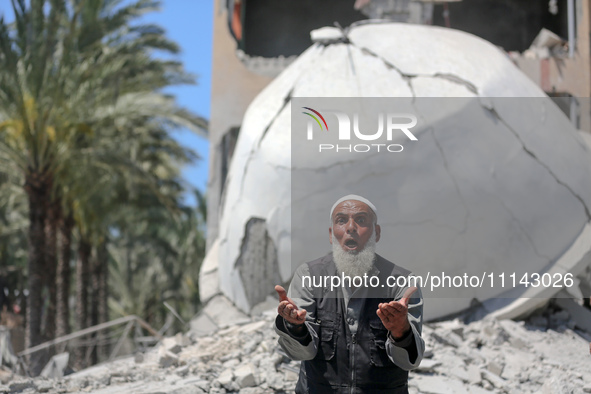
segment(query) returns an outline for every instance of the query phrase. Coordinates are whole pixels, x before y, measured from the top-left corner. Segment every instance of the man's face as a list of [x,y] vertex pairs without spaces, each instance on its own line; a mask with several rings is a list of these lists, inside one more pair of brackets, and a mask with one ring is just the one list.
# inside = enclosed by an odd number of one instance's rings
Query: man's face
[[332,226],[329,230],[330,242],[333,243],[333,233],[336,240],[344,251],[355,254],[363,250],[366,244],[371,237],[375,227],[376,235],[376,243],[380,238],[380,226],[375,224],[375,215],[369,206],[362,202],[354,200],[348,200],[338,204],[332,215]]

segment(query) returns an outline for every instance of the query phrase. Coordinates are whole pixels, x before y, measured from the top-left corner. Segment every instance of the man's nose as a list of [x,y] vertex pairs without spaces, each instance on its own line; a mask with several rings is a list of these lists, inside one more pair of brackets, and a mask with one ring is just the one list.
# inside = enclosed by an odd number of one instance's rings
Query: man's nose
[[346,229],[347,233],[351,233],[356,232],[356,225],[354,221],[355,220],[349,220],[346,225]]

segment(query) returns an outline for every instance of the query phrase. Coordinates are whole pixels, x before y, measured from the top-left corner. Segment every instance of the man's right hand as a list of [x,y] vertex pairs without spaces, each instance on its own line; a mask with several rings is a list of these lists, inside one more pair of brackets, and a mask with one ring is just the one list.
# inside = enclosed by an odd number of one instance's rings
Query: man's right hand
[[284,318],[288,322],[295,325],[302,325],[305,321],[306,313],[306,309],[299,310],[297,306],[291,299],[287,297],[287,294],[285,290],[282,286],[277,285],[275,288],[279,296],[278,314]]

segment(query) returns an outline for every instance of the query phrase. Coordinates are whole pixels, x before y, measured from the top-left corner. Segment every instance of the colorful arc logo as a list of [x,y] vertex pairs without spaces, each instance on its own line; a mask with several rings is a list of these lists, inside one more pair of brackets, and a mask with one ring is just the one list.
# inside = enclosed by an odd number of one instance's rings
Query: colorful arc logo
[[[328,127],[326,122],[323,116],[317,111],[311,108],[307,107],[301,107],[308,110],[319,116],[325,126],[327,131],[328,131]],[[317,117],[308,112],[301,112],[313,118],[319,125],[321,129],[322,131],[323,129],[322,125]]]

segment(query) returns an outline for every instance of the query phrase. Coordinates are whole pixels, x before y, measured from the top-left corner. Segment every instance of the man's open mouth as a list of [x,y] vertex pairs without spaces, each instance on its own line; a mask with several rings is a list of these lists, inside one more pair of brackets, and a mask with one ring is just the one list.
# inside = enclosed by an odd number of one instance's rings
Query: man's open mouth
[[358,246],[358,243],[354,240],[350,239],[350,240],[345,241],[344,246],[345,244],[345,247],[351,250],[355,250]]

